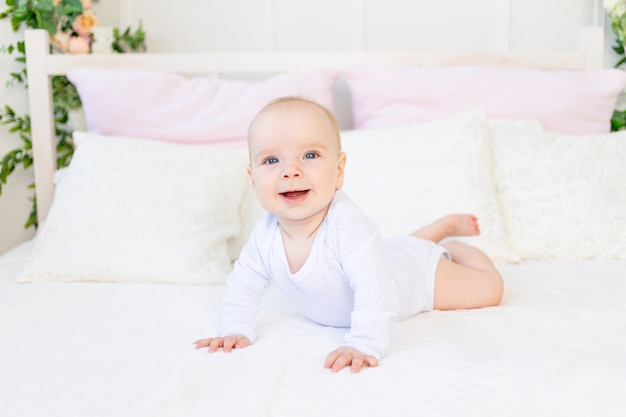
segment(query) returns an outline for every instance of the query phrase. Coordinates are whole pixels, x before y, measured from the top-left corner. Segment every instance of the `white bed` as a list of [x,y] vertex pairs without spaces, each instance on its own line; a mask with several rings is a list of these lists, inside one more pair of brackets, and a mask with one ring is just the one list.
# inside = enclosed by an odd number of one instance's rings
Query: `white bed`
[[[449,146],[463,146],[468,160],[474,158],[473,142],[484,127],[490,136],[477,145],[488,145],[493,166],[480,174],[493,177],[495,197],[483,192],[493,184],[474,184],[468,205],[454,205],[458,199],[435,193],[450,204],[420,209],[421,217],[412,218],[400,206],[388,211],[379,205],[376,180],[382,171],[394,179],[390,167],[413,169],[411,175],[422,175],[415,161],[379,160],[379,174],[362,183],[348,177],[346,186],[367,211],[380,216],[382,233],[393,233],[447,209],[476,208],[483,216],[484,240],[476,242],[496,258],[506,284],[501,306],[475,310],[424,313],[393,325],[391,347],[379,366],[356,374],[344,371],[334,375],[322,366],[326,354],[340,344],[347,330],[323,327],[306,320],[275,288],[266,293],[258,318],[258,339],[254,346],[227,354],[192,349],[194,340],[211,335],[218,325],[224,285],[219,282],[189,285],[104,278],[106,271],[91,277],[67,269],[123,260],[126,254],[104,246],[93,237],[90,248],[73,247],[77,255],[93,252],[87,263],[75,258],[63,264],[57,273],[40,273],[57,260],[38,263],[32,257],[67,256],[67,252],[44,247],[47,242],[68,240],[40,229],[39,240],[21,245],[0,258],[0,408],[6,416],[378,416],[385,415],[408,416],[623,416],[626,412],[626,239],[622,217],[626,192],[619,182],[624,176],[625,135],[599,133],[580,135],[544,132],[534,121],[492,121],[479,110],[443,121],[344,131],[350,169],[364,175],[373,167],[360,161],[381,149],[358,144],[366,139],[379,146],[402,146],[398,137],[439,134]],[[57,207],[67,208],[70,189],[68,177],[80,182],[83,177],[62,175],[53,201],[49,100],[45,100],[49,75],[84,67],[164,69],[201,73],[212,67],[228,73],[289,71],[313,65],[334,68],[391,58],[397,62],[419,63],[420,57],[348,56],[166,56],[48,56],[45,37],[37,31],[27,33],[31,109],[35,139],[37,190],[40,221],[70,227],[73,220],[79,225],[73,236],[85,237],[93,219],[79,210],[65,217]],[[582,210],[559,194],[538,212],[544,223],[529,231],[538,213],[527,208],[543,202],[536,183],[506,184],[523,167],[523,159],[510,159],[521,139],[540,131],[542,136],[528,141],[547,140],[561,153],[531,155],[547,171],[539,179],[545,190],[591,188],[590,200],[604,194],[606,200]],[[590,147],[579,151],[592,158],[599,144],[609,143],[611,151],[604,161],[586,160],[576,170],[603,165],[601,180],[617,178],[612,184],[582,184],[578,177],[565,184],[553,167],[577,160],[564,158],[562,142],[570,140]],[[589,51],[548,59],[488,56],[492,63],[585,71],[598,66],[596,43]],[[475,160],[462,172],[440,165],[442,177],[434,177],[443,188],[454,191],[454,175],[477,174],[485,165]],[[582,247],[570,240],[589,231],[575,216],[592,212],[585,220],[593,228]],[[233,251],[249,226],[243,218],[239,236],[230,235],[229,251]],[[107,206],[103,213],[116,209],[106,201],[84,202],[86,207]],[[408,147],[399,153],[436,152],[436,148]],[[440,65],[450,58],[428,56],[425,63]],[[404,190],[389,190],[391,202],[407,194]],[[256,213],[246,202],[238,205],[243,213]],[[129,223],[124,227],[133,232],[146,230]],[[603,233],[601,218],[610,223],[609,232]],[[549,244],[559,237],[561,246],[550,249]],[[117,203],[123,199],[109,193],[108,198]],[[244,181],[241,198],[248,196]],[[108,229],[92,225],[101,234]],[[466,142],[454,142],[460,134]],[[89,182],[90,189],[102,184]]]

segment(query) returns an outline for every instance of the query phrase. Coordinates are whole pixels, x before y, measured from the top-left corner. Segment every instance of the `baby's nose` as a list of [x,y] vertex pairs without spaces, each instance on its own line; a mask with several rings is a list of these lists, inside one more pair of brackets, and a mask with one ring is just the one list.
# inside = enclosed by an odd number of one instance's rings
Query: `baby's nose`
[[291,178],[297,178],[301,176],[302,176],[302,172],[300,168],[296,165],[294,164],[290,164],[285,167],[285,168],[282,173],[282,178],[286,179]]

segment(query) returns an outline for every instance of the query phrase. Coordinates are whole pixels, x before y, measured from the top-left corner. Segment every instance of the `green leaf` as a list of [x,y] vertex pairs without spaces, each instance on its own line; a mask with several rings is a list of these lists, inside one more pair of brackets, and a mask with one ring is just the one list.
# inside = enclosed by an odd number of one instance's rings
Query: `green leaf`
[[624,130],[626,127],[626,110],[615,110],[612,117],[611,122],[611,131],[615,131]]
[[5,12],[0,13],[0,19],[2,19],[12,15],[14,13],[15,9],[15,1],[13,0],[6,0],[7,10],[3,11]]
[[22,21],[26,20],[28,18],[29,10],[29,2],[20,2],[15,9],[13,15],[13,19],[14,19],[21,22]]
[[33,160],[31,156],[27,155],[24,155],[23,162],[23,167],[25,170],[29,168],[33,164]]
[[37,20],[37,24],[39,28],[45,29],[50,35],[54,35],[57,31],[57,22],[53,11],[46,11],[36,10],[35,12]]
[[19,135],[22,140],[24,144],[23,147],[24,150],[29,151],[32,149],[32,142],[30,136],[30,132],[23,132]]
[[25,81],[21,74],[17,73],[11,73],[10,75],[12,79],[20,83],[22,83]]
[[54,0],[32,0],[33,7],[38,10],[43,11],[47,11],[51,12],[54,10],[53,1]]
[[16,18],[14,13],[14,15],[11,20],[12,29],[15,33],[16,32],[18,31],[23,20]]
[[[32,198],[32,206],[31,211],[27,220],[24,226],[24,228],[34,227],[33,226],[38,229],[37,210],[36,193]],[[30,184],[28,188],[34,189],[34,184]]]
[[23,141],[24,144],[23,149],[27,151],[33,150],[32,149],[32,141],[30,137],[30,135],[22,134],[20,136]]
[[61,14],[62,13],[69,16],[82,14],[83,10],[82,4],[80,0],[63,0],[60,5],[62,8]]
[[121,35],[119,29],[115,28],[113,32],[114,38],[112,45],[112,49],[117,52],[122,53],[128,51],[138,52],[146,50],[145,41],[145,33],[142,28],[140,23],[139,27],[133,34],[129,26]]
[[16,166],[22,161],[21,154],[21,149],[14,149],[4,156],[2,163],[0,167],[0,182],[7,184],[7,177],[14,171]]

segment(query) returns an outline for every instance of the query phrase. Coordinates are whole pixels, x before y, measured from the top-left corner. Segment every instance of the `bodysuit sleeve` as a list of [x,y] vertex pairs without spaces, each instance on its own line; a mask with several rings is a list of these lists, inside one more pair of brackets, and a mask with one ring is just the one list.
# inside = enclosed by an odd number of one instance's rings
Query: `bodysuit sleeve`
[[395,280],[390,276],[386,263],[382,240],[375,222],[361,213],[347,212],[340,215],[334,227],[337,234],[338,253],[346,276],[354,292],[354,304],[351,316],[351,328],[345,338],[345,346],[355,349],[363,353],[372,355],[378,359],[382,358],[389,344],[391,322],[398,312],[398,305],[397,286]]
[[255,228],[250,238],[242,250],[238,259],[235,263],[233,271],[226,281],[227,289],[224,301],[221,325],[217,334],[222,337],[234,334],[241,334],[247,337],[252,344],[256,338],[256,317],[263,294],[271,283],[263,263],[263,257],[260,251],[264,245],[258,239],[265,234],[258,229],[267,228],[261,221]]

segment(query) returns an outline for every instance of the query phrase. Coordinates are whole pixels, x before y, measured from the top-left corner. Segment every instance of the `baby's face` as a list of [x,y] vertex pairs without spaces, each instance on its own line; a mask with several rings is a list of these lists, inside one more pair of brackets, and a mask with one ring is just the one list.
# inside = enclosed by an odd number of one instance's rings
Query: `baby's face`
[[266,110],[255,120],[249,132],[250,174],[260,204],[269,212],[276,215],[280,222],[309,220],[315,217],[323,218],[336,190],[342,186],[345,161],[345,155],[341,152],[338,133],[324,111],[309,103],[282,103]]

